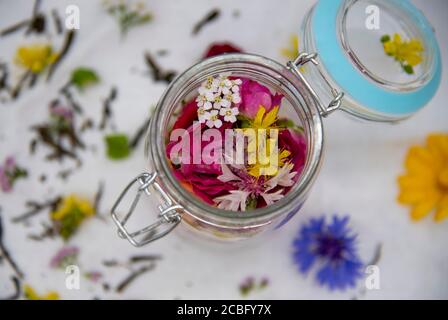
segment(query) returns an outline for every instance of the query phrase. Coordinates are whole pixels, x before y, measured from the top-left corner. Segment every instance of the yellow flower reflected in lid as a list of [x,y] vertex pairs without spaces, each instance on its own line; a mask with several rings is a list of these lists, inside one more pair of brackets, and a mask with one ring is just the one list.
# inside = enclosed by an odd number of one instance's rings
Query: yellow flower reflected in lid
[[404,70],[405,71],[410,74],[414,73],[413,67],[417,66],[419,64],[423,61],[423,55],[424,49],[423,45],[421,41],[417,39],[403,40],[401,36],[395,33],[392,38],[389,36],[383,36],[381,40],[383,44],[383,47],[386,54],[395,58],[401,65]]

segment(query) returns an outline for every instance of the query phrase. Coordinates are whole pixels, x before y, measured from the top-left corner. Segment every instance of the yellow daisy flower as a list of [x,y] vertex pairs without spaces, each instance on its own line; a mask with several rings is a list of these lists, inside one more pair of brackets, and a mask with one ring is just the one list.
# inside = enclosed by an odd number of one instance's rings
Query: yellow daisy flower
[[[277,128],[276,123],[278,119],[278,113],[279,107],[275,106],[272,110],[266,113],[266,109],[260,105],[260,106],[254,120],[249,120],[249,126],[244,130],[251,129],[256,131],[261,130],[266,130],[266,141],[263,143],[258,140],[258,134],[256,137],[256,143],[249,143],[247,149],[249,153],[253,152],[254,153],[261,148],[263,149],[260,153],[263,155],[267,155],[267,158],[262,160],[257,159],[257,162],[249,166],[248,173],[253,176],[256,177],[263,175],[273,176],[277,174],[279,168],[285,164],[285,160],[290,156],[290,152],[286,150],[282,150],[279,154],[278,150],[271,155],[270,152],[271,138],[269,138],[269,130]],[[271,166],[269,159],[270,155],[278,158],[277,166]],[[263,152],[265,148],[267,150],[264,152]]]
[[61,202],[55,211],[51,213],[51,218],[55,223],[58,229],[60,235],[66,240],[74,233],[85,219],[95,214],[95,210],[89,201],[75,195],[67,195]]
[[409,149],[405,163],[406,173],[398,178],[398,183],[401,190],[397,200],[402,204],[409,205],[412,207],[411,214],[411,218],[416,221],[423,218],[432,212],[435,212],[434,219],[437,223],[448,218],[448,134],[430,134],[426,140],[426,145],[422,146],[414,146]]
[[20,66],[33,73],[39,73],[46,69],[47,67],[55,62],[59,54],[53,52],[51,45],[41,44],[34,44],[32,45],[19,47],[16,52],[15,57],[15,63]]
[[59,300],[59,295],[56,291],[51,291],[44,295],[39,295],[31,286],[27,285],[25,285],[23,289],[25,298],[29,300]]

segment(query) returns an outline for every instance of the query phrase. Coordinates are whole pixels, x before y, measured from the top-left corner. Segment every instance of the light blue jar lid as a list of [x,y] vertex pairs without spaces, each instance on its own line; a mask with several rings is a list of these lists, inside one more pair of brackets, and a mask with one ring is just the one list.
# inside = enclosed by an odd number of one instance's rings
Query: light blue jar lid
[[357,103],[371,111],[397,117],[405,117],[417,111],[427,104],[435,94],[440,83],[441,77],[441,61],[439,48],[431,25],[421,12],[407,0],[387,0],[412,18],[424,38],[425,43],[430,45],[434,54],[432,72],[430,78],[421,85],[412,90],[400,91],[389,88],[373,81],[360,71],[347,54],[340,42],[337,23],[340,12],[345,0],[320,0],[314,8],[311,27],[313,33],[315,49],[325,70],[332,79],[341,89],[347,95]]

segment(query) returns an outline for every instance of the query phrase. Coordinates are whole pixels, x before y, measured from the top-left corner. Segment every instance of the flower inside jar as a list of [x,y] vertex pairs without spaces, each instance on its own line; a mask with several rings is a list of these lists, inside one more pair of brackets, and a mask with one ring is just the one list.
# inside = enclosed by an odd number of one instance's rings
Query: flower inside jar
[[271,92],[269,88],[257,81],[242,77],[237,77],[227,73],[207,79],[182,107],[178,116],[170,132],[169,141],[166,147],[166,154],[171,164],[175,176],[185,188],[207,203],[224,210],[241,211],[265,207],[283,198],[298,180],[305,164],[306,154],[306,142],[302,128],[288,118],[279,116],[285,107],[283,101],[283,95]]

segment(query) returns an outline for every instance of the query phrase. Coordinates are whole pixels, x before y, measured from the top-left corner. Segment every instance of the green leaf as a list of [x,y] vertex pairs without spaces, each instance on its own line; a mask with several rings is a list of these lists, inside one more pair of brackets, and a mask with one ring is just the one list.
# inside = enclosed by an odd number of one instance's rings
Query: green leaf
[[277,122],[278,127],[283,128],[288,128],[292,129],[297,132],[303,134],[304,132],[304,131],[303,127],[296,125],[292,120],[284,118],[280,119]]
[[249,197],[246,201],[246,210],[252,210],[256,209],[257,205],[257,198],[255,197]]
[[90,85],[98,83],[100,81],[99,77],[95,71],[91,69],[82,67],[80,67],[74,70],[73,71],[71,77],[71,83],[75,86],[80,90],[81,90]]
[[105,136],[106,149],[107,155],[110,159],[117,160],[123,159],[129,157],[130,152],[129,144],[127,135],[123,134],[113,134]]
[[239,128],[250,128],[251,126],[251,120],[247,117],[243,115],[239,114],[241,115],[237,115],[237,119],[239,122]]
[[408,74],[414,74],[414,71],[412,66],[408,65],[404,65],[402,66],[404,71]]
[[384,43],[389,42],[391,39],[389,35],[383,35],[381,38],[381,42]]

